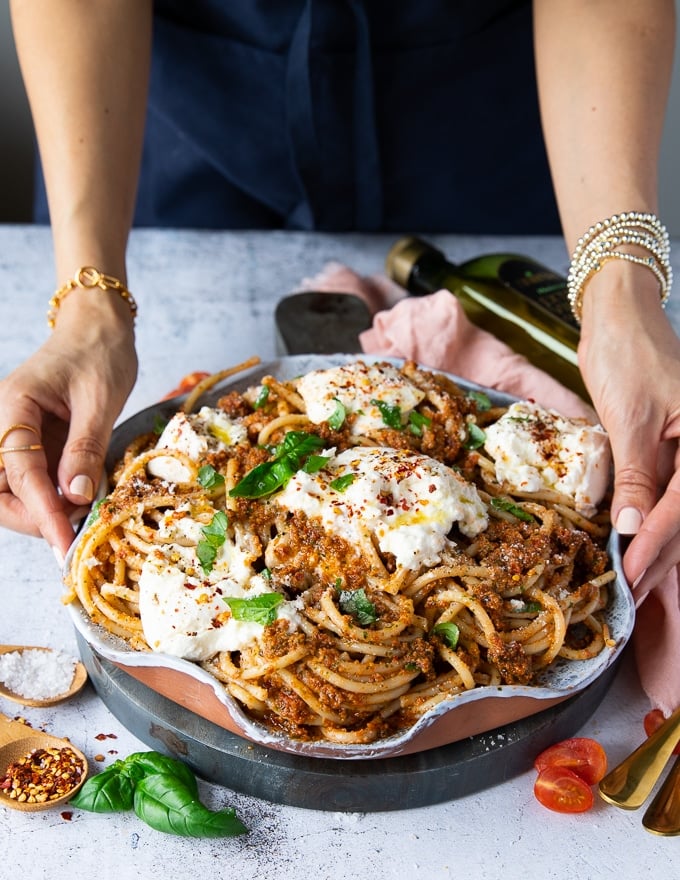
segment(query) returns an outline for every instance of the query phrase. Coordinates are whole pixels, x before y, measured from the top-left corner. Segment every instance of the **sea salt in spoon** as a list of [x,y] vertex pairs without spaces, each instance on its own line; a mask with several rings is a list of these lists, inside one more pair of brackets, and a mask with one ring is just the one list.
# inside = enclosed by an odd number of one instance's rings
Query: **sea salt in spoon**
[[[0,805],[24,812],[33,812],[53,807],[71,798],[81,786],[87,777],[88,765],[84,754],[66,739],[55,736],[33,728],[22,722],[12,720],[0,713],[0,781],[4,779],[11,765],[28,757],[37,750],[52,750],[54,759],[58,760],[60,754],[65,754],[74,759],[80,774],[65,784],[67,790],[52,799],[42,801],[28,799],[36,795],[28,795],[26,800],[10,797],[9,793],[0,788]],[[45,788],[49,779],[49,769],[38,779],[36,784]]]
[[[73,676],[69,686],[61,693],[35,697],[28,694],[18,693],[10,688],[0,679],[0,696],[28,707],[44,707],[53,705],[68,699],[77,693],[84,685],[87,679],[87,672],[82,662],[76,660]],[[0,645],[0,655],[12,652],[23,653],[29,651],[41,651],[55,654],[55,660],[58,653],[49,648],[33,646]]]

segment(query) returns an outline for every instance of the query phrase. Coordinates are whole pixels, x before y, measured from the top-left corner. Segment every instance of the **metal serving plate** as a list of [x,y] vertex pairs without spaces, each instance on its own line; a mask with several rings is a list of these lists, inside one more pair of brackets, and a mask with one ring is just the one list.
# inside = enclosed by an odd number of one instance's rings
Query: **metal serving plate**
[[[508,685],[497,687],[481,687],[453,696],[423,716],[414,726],[391,737],[369,744],[340,744],[298,741],[271,731],[248,716],[217,680],[195,663],[164,654],[133,651],[125,641],[92,622],[78,601],[67,606],[76,629],[97,653],[158,693],[215,724],[259,745],[293,754],[311,757],[347,759],[371,759],[401,756],[447,745],[531,716],[572,697],[594,682],[618,659],[633,630],[635,613],[630,591],[622,571],[619,536],[612,532],[609,549],[612,564],[617,574],[607,612],[607,620],[614,647],[604,649],[597,657],[584,661],[558,661],[532,686]],[[304,355],[285,357],[257,366],[221,384],[203,397],[201,403],[212,404],[229,389],[241,390],[258,383],[265,374],[287,379],[317,369],[323,369],[357,359],[356,355]],[[107,465],[111,467],[135,437],[152,429],[159,419],[168,419],[177,409],[183,398],[179,397],[148,407],[122,423],[113,433]],[[495,404],[510,404],[515,398],[451,376],[464,390],[484,390]],[[362,356],[365,361],[391,361],[399,366],[400,360]],[[64,564],[67,571],[73,551],[72,547]]]

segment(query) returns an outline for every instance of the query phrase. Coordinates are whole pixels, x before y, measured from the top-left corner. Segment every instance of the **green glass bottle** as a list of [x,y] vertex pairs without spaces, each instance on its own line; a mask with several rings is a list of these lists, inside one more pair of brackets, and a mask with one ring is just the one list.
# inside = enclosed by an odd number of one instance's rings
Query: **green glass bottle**
[[444,253],[422,239],[408,237],[398,240],[390,250],[386,259],[386,271],[389,276],[413,295],[422,296],[444,288],[451,291],[459,300],[469,320],[497,337],[586,400],[590,400],[577,363],[579,327],[572,314],[568,303],[566,279],[529,257],[510,253],[497,253],[479,256],[458,265],[448,261]]

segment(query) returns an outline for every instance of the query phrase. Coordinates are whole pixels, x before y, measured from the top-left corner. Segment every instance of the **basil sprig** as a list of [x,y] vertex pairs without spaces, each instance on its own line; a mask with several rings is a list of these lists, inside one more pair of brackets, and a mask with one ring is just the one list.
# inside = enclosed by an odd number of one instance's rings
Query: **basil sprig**
[[355,473],[347,473],[338,477],[329,483],[329,485],[334,491],[342,493],[355,481],[356,477]]
[[465,448],[471,450],[480,448],[486,442],[486,434],[480,427],[473,422],[467,424],[468,431],[467,438],[464,444]]
[[459,627],[453,622],[442,622],[435,625],[432,630],[433,633],[441,637],[444,642],[450,649],[455,650],[458,644],[460,632],[459,631]]
[[339,398],[334,398],[335,408],[327,420],[331,429],[336,431],[340,429],[344,423],[346,418],[346,407]]
[[217,471],[210,465],[200,466],[198,471],[197,478],[200,485],[205,489],[209,491],[224,485],[225,481],[224,476]]
[[116,761],[105,770],[87,780],[70,802],[76,808],[99,813],[128,811],[132,809],[139,818],[155,830],[180,836],[196,838],[204,837],[213,838],[240,835],[247,831],[232,807],[213,812],[200,802],[196,778],[188,767],[180,761],[156,752],[140,752]]
[[474,390],[469,390],[466,396],[474,402],[479,412],[487,412],[491,407],[491,401],[487,394],[483,392]]
[[360,588],[356,590],[341,590],[338,599],[340,608],[342,612],[349,615],[354,618],[359,625],[364,626],[368,626],[376,622],[378,618],[376,607],[367,597],[364,589]]
[[409,415],[409,430],[416,436],[420,437],[423,433],[423,427],[429,427],[432,423],[432,419],[422,414],[415,410],[413,410]]
[[[401,408],[397,404],[392,404],[376,399],[372,399],[371,404],[377,407],[381,414],[383,422],[386,426],[400,431],[406,427],[403,422],[403,416]],[[432,423],[432,419],[415,410],[414,410],[409,413],[407,422],[408,430],[414,435],[420,437],[422,435],[424,427],[429,427]]]
[[224,602],[228,605],[235,620],[247,622],[254,622],[265,626],[274,622],[277,617],[277,608],[284,600],[283,594],[273,592],[245,598],[235,597],[224,597]]
[[207,574],[212,570],[219,548],[225,543],[228,524],[228,519],[226,514],[221,511],[217,511],[209,524],[201,529],[202,538],[197,545],[196,551],[203,570]]
[[377,407],[381,414],[384,424],[393,429],[401,429],[402,425],[402,414],[399,406],[377,399],[371,399],[371,404]]
[[258,465],[246,474],[230,492],[230,496],[254,499],[263,497],[285,487],[294,474],[305,467],[307,460],[311,458],[309,473],[319,469],[328,461],[324,457],[311,455],[315,451],[324,447],[324,440],[315,434],[304,432],[291,431],[286,434],[282,443],[273,448],[273,459]]
[[257,395],[253,403],[253,408],[256,410],[263,408],[266,404],[268,400],[270,392],[270,388],[266,385],[261,385]]
[[493,496],[490,503],[493,508],[507,512],[519,519],[526,522],[536,522],[535,518],[529,513],[511,501]]

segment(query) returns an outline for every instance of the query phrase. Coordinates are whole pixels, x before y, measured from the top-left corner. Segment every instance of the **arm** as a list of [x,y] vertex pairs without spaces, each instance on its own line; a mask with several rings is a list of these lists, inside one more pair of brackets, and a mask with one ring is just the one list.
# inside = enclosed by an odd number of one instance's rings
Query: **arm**
[[[595,223],[621,211],[657,211],[657,163],[672,64],[675,23],[674,0],[635,0],[622,4],[613,0],[534,0],[537,74],[546,142],[567,245],[571,252],[580,236]],[[615,468],[615,490],[612,507],[613,522],[623,533],[636,534],[623,560],[628,578],[635,584],[646,571],[646,589],[652,588],[680,558],[680,476],[672,466],[659,475],[658,463],[667,457],[667,445],[674,455],[680,435],[680,343],[661,309],[658,280],[646,267],[611,259],[589,281],[583,298],[582,339],[579,351],[581,369],[599,415],[611,438]]]
[[[46,179],[54,243],[57,286],[70,279],[80,266],[91,265],[126,282],[125,253],[133,212],[144,127],[151,38],[152,0],[12,0],[11,9],[16,45],[29,98]],[[89,501],[100,476],[110,431],[134,383],[136,369],[133,324],[128,306],[115,292],[90,294],[76,289],[62,301],[55,328],[45,345],[0,385],[0,428],[26,423],[39,431],[46,453],[14,453],[4,456],[4,471],[0,472],[0,523],[46,537],[61,555],[73,537],[67,514],[74,506]],[[11,436],[11,443],[25,442],[20,432]]]
[[55,247],[57,279],[60,284],[80,265],[88,264],[124,278],[124,254],[134,206],[145,116],[151,37],[151,0],[11,0],[12,20],[18,54],[34,120],[45,175]]

